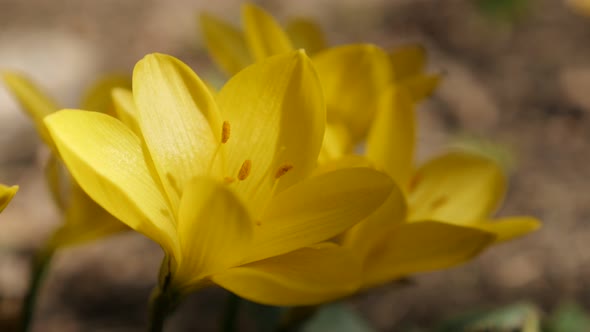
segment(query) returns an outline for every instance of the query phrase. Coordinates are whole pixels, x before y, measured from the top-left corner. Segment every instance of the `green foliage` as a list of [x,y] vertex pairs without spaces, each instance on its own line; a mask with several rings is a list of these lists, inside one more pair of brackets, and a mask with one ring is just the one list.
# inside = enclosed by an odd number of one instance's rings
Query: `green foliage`
[[530,8],[529,0],[475,0],[475,6],[483,16],[496,21],[513,22],[523,17],[527,13],[529,12]]
[[309,322],[302,328],[301,332],[375,332],[359,314],[344,305],[340,303],[336,303],[324,306],[323,306]]
[[578,305],[574,303],[568,302],[561,305],[550,317],[547,322],[545,332],[585,332],[590,331],[590,316]]

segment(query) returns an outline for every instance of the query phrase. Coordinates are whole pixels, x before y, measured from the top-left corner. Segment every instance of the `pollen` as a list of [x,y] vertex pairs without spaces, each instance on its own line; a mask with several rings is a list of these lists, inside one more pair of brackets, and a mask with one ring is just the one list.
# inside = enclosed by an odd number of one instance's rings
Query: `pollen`
[[244,161],[238,173],[238,179],[241,181],[245,180],[249,175],[251,171],[251,168],[252,164],[251,160],[248,159]]
[[221,139],[221,143],[224,144],[229,140],[231,132],[231,128],[229,123],[228,121],[224,121],[222,125]]
[[292,169],[293,169],[294,166],[291,164],[282,164],[278,169],[275,175],[275,179],[278,179],[284,175]]

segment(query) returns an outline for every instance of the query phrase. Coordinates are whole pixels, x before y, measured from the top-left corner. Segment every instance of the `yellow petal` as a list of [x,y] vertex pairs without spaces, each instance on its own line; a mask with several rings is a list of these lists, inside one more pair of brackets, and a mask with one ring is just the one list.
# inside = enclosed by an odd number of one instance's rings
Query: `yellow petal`
[[54,154],[50,154],[49,158],[45,167],[45,175],[50,192],[53,199],[58,208],[62,211],[66,209],[70,187],[72,179],[59,158]]
[[436,222],[425,221],[416,223],[404,223],[396,225],[388,230],[384,229],[381,237],[372,239],[373,249],[365,258],[363,287],[367,288],[378,285],[419,272],[424,272],[442,269],[457,265],[471,259],[493,242],[495,237],[490,233],[471,228]]
[[131,90],[123,88],[116,88],[111,91],[116,117],[135,133],[139,137],[143,137],[137,120],[137,108],[136,108]]
[[296,18],[287,23],[286,31],[295,48],[298,49],[303,48],[308,54],[312,55],[326,48],[327,46],[326,39],[320,26],[315,22],[309,19],[303,18]]
[[367,255],[374,246],[374,239],[380,238],[385,230],[389,229],[394,225],[406,221],[407,207],[404,194],[399,187],[395,186],[387,199],[378,209],[365,219],[344,233],[340,241],[342,245],[348,247],[356,253],[363,256]]
[[419,75],[410,77],[402,80],[398,83],[406,88],[410,93],[414,102],[418,102],[430,96],[438,86],[441,78],[439,74],[433,74],[431,75]]
[[331,48],[317,54],[312,58],[323,86],[326,100],[329,122],[340,122],[344,124],[350,129],[353,142],[357,142],[365,136],[377,108],[377,101],[386,86],[391,80],[391,67],[387,53],[374,45],[364,44],[357,44]]
[[[223,119],[231,129],[227,143],[223,145],[226,159],[225,177],[234,179],[232,186],[255,211],[252,217],[257,217],[273,192],[279,192],[310,174],[315,166],[323,138],[325,125],[325,108],[318,79],[309,59],[302,50],[269,58],[245,69],[232,78],[222,89],[217,98]],[[239,172],[247,166],[249,173]],[[284,175],[280,170],[288,170]]]
[[330,239],[344,231],[371,214],[388,198],[394,184],[385,174],[366,168],[350,168],[327,173],[312,177],[305,181],[293,186],[277,196],[270,202],[266,212],[258,222],[255,228],[255,242],[253,252],[249,255],[258,259],[288,252],[306,246]]
[[111,91],[115,88],[122,88],[131,89],[131,79],[129,76],[120,74],[109,74],[111,75],[106,75],[98,80],[88,89],[83,98],[81,104],[81,108],[85,110],[100,112],[115,116],[115,111],[111,95]]
[[252,222],[246,209],[236,196],[225,186],[210,178],[204,177],[198,177],[188,182],[183,195],[179,211],[178,233],[182,254],[182,259],[178,264],[178,271],[173,274],[173,281],[177,287],[187,286],[198,281],[208,275],[240,264],[243,257],[252,240]]
[[421,45],[417,44],[409,44],[394,48],[392,52],[391,51],[390,57],[394,74],[395,80],[398,81],[418,75],[422,74],[424,72],[426,63],[426,56],[427,56],[425,48]]
[[10,187],[3,185],[0,184],[0,212],[2,212],[6,207],[12,199],[20,187],[16,186],[12,186]]
[[468,224],[487,219],[496,210],[506,191],[507,182],[502,170],[493,160],[478,155],[458,152],[452,152],[432,160],[420,167],[410,182],[409,195],[408,200],[411,207],[409,220],[418,220],[422,219],[437,220],[459,224]]
[[217,108],[206,86],[188,66],[177,59],[163,54],[150,54],[136,64],[133,79],[133,92],[139,125],[156,170],[173,209],[177,208],[185,183],[194,177],[208,172],[214,152],[220,143],[221,125]]
[[496,242],[505,242],[525,235],[538,229],[541,225],[540,221],[531,217],[521,216],[523,217],[508,217],[474,224],[470,226],[496,234]]
[[46,144],[52,147],[53,145],[51,138],[43,122],[44,117],[60,109],[56,101],[45,93],[29,79],[23,75],[12,72],[3,72],[2,77],[9,90],[16,98],[23,108],[34,122],[37,131]]
[[242,8],[242,18],[246,40],[252,55],[255,61],[260,61],[270,56],[289,52],[294,49],[286,33],[272,16],[261,8],[252,4],[245,4]]
[[62,248],[87,243],[107,236],[119,232],[129,230],[129,228],[106,211],[91,199],[78,185],[74,184],[71,191],[69,204],[65,212],[65,223],[55,232],[50,240],[50,246],[57,248]]
[[415,145],[416,129],[415,110],[411,98],[403,88],[397,87],[390,85],[381,97],[378,112],[372,126],[367,139],[366,152],[367,158],[373,162],[376,168],[384,171],[394,179],[400,186],[404,187],[413,172],[413,164]]
[[172,220],[173,216],[163,196],[152,178],[145,161],[139,138],[120,122],[114,118],[101,113],[84,111],[65,110],[46,117],[45,122],[68,169],[79,184],[90,197],[114,216],[136,230],[162,245],[168,253],[177,254],[175,232]]
[[334,160],[342,158],[345,155],[351,152],[353,148],[353,143],[348,130],[345,125],[338,123],[326,123],[324,138],[318,161],[321,164]]
[[212,281],[246,299],[263,304],[279,306],[289,306],[318,304],[351,294],[357,290],[360,278],[358,263],[347,250],[339,247],[330,246],[317,248],[305,248],[280,256],[267,259],[227,270],[212,277]]
[[222,21],[210,15],[205,14],[201,14],[199,20],[205,43],[208,50],[211,56],[216,63],[227,75],[232,76],[253,62],[253,60],[245,40],[244,35],[241,31],[233,26]]

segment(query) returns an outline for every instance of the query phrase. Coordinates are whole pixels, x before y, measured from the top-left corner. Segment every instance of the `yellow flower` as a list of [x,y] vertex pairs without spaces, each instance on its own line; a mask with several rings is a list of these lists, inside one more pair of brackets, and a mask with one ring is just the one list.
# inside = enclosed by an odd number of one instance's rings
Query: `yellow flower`
[[[44,249],[49,250],[88,242],[128,228],[109,214],[90,199],[65,170],[57,155],[54,143],[43,121],[44,117],[55,112],[60,109],[57,102],[45,93],[24,75],[13,72],[4,72],[2,76],[6,85],[32,119],[40,136],[53,152],[46,164],[46,176],[51,193],[54,200],[64,216],[64,224],[55,231]],[[129,78],[119,75],[108,75],[96,82],[85,94],[81,104],[85,109],[104,112],[115,116],[111,95],[111,90],[116,87],[126,87],[130,86]]]
[[[269,56],[288,52],[294,49],[305,49],[315,62],[315,55],[319,56],[326,51],[331,51],[328,47],[322,30],[316,22],[303,18],[296,18],[288,22],[285,29],[268,13],[258,6],[251,4],[245,4],[242,8],[243,31],[210,15],[200,14],[200,25],[206,45],[213,59],[226,74],[233,75],[250,63],[261,60]],[[430,95],[439,83],[439,74],[426,74],[426,53],[424,48],[418,45],[410,44],[395,48],[386,55],[391,61],[391,68],[387,71],[380,67],[382,74],[387,74],[391,82],[403,85],[411,92],[414,100],[419,101]],[[324,79],[320,72],[320,78]]]
[[99,113],[65,110],[47,117],[45,121],[66,164],[83,189],[99,204],[128,225],[161,245],[167,257],[163,264],[160,287],[185,293],[213,282],[249,300],[275,305],[299,305],[323,302],[352,292],[358,287],[359,277],[355,262],[347,250],[322,241],[331,239],[367,216],[383,203],[394,185],[388,176],[368,168],[349,168],[310,177],[315,167],[324,132],[325,108],[318,79],[309,59],[301,50],[266,59],[237,73],[214,98],[206,86],[190,68],[175,58],[159,54],[148,55],[135,66],[133,78],[133,103],[128,103],[136,116],[139,132],[134,132],[117,120]]
[[2,212],[6,207],[12,199],[18,190],[18,186],[12,186],[10,187],[0,184],[0,212]]
[[369,287],[418,272],[433,270],[451,266],[472,258],[488,245],[505,241],[529,233],[539,227],[539,222],[531,217],[509,217],[492,220],[491,216],[499,205],[506,191],[507,182],[500,166],[493,161],[481,155],[462,152],[452,152],[433,159],[416,169],[414,165],[415,117],[411,96],[402,88],[393,86],[383,95],[366,144],[365,158],[346,157],[327,164],[323,168],[336,169],[343,166],[369,164],[391,176],[398,184],[402,191],[392,193],[390,199],[378,210],[366,220],[358,224],[346,233],[342,241],[343,245],[358,253],[364,260],[364,287]]

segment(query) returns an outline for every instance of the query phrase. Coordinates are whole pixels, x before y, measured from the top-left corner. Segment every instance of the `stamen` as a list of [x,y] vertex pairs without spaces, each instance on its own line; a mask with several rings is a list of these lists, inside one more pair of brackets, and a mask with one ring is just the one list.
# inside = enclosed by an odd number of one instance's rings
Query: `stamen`
[[408,185],[408,190],[409,192],[413,192],[421,181],[421,177],[420,174],[416,173],[411,179]]
[[291,164],[284,164],[280,166],[275,174],[275,179],[278,179],[284,175],[292,169],[293,169],[294,166]]
[[224,183],[226,184],[230,184],[236,181],[235,180],[235,179],[231,177],[225,177],[224,179]]
[[228,141],[230,137],[231,129],[230,125],[228,121],[224,121],[222,127],[221,139],[221,143],[224,144]]
[[248,159],[244,161],[238,173],[238,179],[241,181],[245,180],[249,175],[251,170],[251,166],[252,164],[251,160]]

